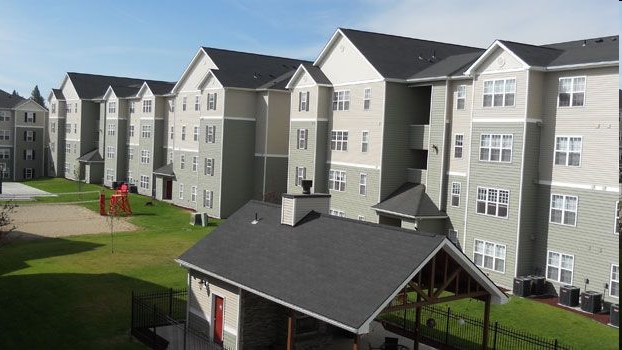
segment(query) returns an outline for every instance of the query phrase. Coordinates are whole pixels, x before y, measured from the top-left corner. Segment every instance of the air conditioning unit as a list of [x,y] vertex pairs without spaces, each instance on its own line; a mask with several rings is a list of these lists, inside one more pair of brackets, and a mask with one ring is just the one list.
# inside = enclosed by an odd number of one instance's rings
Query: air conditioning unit
[[610,309],[610,323],[612,326],[619,327],[619,304],[611,304]]
[[546,293],[546,289],[545,278],[544,276],[536,276],[528,275],[530,276],[526,276],[531,278],[531,294],[534,295],[542,295]]
[[559,298],[559,304],[566,306],[575,307],[579,305],[579,297],[580,291],[579,287],[568,285],[563,285],[560,287]]
[[531,287],[532,279],[533,278],[526,276],[521,276],[519,277],[515,277],[514,280],[513,289],[513,293],[515,296],[526,297],[531,295],[532,285]]
[[581,309],[588,312],[593,313],[599,313],[602,308],[602,294],[594,291],[586,291],[583,293],[581,293]]

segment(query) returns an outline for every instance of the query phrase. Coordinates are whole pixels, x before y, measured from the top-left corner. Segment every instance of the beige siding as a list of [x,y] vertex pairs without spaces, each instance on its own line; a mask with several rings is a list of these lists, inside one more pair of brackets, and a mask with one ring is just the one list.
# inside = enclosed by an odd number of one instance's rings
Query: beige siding
[[[498,118],[525,118],[526,99],[525,90],[526,92],[527,71],[513,71],[509,72],[502,72],[491,74],[481,75],[475,78],[474,93],[473,118],[485,117]],[[514,106],[483,107],[483,98],[484,82],[488,80],[503,79],[512,79],[516,79],[516,89]]]
[[[260,111],[262,111],[261,104],[257,107],[255,97],[264,95],[261,93],[256,93],[252,91],[232,89],[228,89],[226,90],[221,90],[227,95],[219,94],[217,96],[217,109],[224,101],[224,116],[231,117],[254,118],[257,110],[257,115],[261,115]],[[203,102],[202,109],[202,114],[208,113],[206,104],[207,100],[207,93],[213,93],[218,91],[207,90],[203,92],[202,101]],[[223,100],[219,101],[223,96]]]
[[545,73],[537,71],[528,71],[527,112],[527,118],[536,119],[542,120],[543,108],[543,103],[545,84]]
[[490,53],[490,54],[481,64],[478,68],[478,73],[488,73],[501,71],[506,70],[522,69],[525,66],[512,54],[500,48],[497,48]]
[[187,91],[197,91],[199,85],[205,77],[205,75],[209,69],[216,68],[215,64],[211,60],[207,55],[201,52],[197,58],[197,60],[187,68],[187,75],[178,87],[178,91],[186,92]]
[[269,98],[268,113],[269,130],[266,137],[267,141],[266,149],[267,149],[266,153],[273,155],[287,155],[288,149],[289,120],[290,102],[290,98],[289,93],[275,91],[271,91],[267,93]]
[[[446,167],[450,172],[466,173],[468,169],[468,156],[470,153],[470,139],[471,109],[473,98],[473,80],[459,80],[451,83],[449,92],[453,96],[449,100],[451,104],[448,107],[448,118],[450,126],[446,136],[446,141],[448,156],[448,163]],[[460,85],[466,85],[466,93],[465,108],[461,110],[456,109],[456,91]],[[454,143],[456,134],[463,134],[463,154],[462,158],[454,158]]]
[[349,40],[338,34],[335,41],[331,46],[327,48],[327,52],[322,62],[319,62],[319,66],[330,81],[334,84],[380,79],[381,77],[364,57]]

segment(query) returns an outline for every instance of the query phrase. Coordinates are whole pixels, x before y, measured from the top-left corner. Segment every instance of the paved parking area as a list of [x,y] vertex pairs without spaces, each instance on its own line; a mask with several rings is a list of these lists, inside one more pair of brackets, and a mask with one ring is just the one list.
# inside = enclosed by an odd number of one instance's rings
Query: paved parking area
[[35,197],[40,196],[54,196],[54,194],[34,188],[23,183],[15,182],[2,182],[2,193],[0,193],[0,200],[31,200]]

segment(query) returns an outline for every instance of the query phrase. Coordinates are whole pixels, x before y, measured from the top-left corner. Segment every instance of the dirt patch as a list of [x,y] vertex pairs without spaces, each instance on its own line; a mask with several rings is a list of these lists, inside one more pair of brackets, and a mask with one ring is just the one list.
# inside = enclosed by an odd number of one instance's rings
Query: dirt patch
[[[62,237],[75,235],[103,233],[110,232],[110,219],[83,207],[75,205],[43,204],[38,204],[34,205],[22,205],[15,208],[14,212],[11,216],[16,227],[15,231],[11,232],[8,238],[17,239],[34,239],[44,237]],[[126,217],[114,218],[113,228],[115,232],[131,231],[139,229],[138,227],[128,222]]]

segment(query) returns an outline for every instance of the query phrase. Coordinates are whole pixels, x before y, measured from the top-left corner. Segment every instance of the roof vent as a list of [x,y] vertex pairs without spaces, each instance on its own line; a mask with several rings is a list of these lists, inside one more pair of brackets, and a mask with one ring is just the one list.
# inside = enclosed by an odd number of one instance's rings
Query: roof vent
[[601,38],[599,38],[594,41],[597,43],[602,43],[604,40]]

